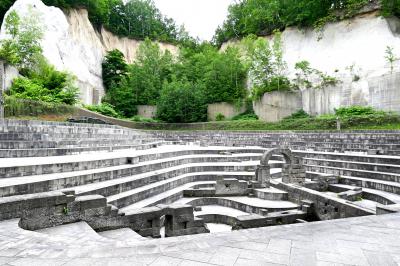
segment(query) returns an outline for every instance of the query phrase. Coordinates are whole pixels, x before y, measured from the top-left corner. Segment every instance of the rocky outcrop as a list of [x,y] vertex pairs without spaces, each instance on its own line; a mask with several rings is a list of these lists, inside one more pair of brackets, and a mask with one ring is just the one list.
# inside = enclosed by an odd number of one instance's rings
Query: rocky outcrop
[[[51,64],[55,65],[57,69],[68,71],[77,77],[77,84],[80,88],[82,102],[87,104],[98,103],[104,94],[103,84],[101,74],[101,65],[103,58],[107,51],[114,49],[120,49],[124,54],[128,62],[134,62],[140,41],[124,38],[117,37],[105,29],[96,30],[90,22],[88,18],[87,10],[83,9],[75,10],[74,9],[64,13],[60,8],[46,6],[39,0],[17,0],[8,12],[15,10],[21,15],[26,14],[30,6],[35,10],[39,11],[45,30],[44,38],[42,42],[43,52],[45,56]],[[178,48],[169,44],[160,43],[161,49],[170,51],[174,54],[178,54]],[[1,30],[0,39],[5,37],[4,23]]]

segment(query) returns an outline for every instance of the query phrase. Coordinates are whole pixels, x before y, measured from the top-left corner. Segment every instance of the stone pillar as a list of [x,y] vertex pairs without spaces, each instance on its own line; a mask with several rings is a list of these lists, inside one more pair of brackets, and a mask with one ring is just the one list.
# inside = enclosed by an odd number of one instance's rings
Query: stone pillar
[[270,186],[270,177],[271,179],[270,172],[270,166],[268,165],[261,165],[257,167],[256,174],[256,179],[259,183],[258,185],[262,188],[269,188]]

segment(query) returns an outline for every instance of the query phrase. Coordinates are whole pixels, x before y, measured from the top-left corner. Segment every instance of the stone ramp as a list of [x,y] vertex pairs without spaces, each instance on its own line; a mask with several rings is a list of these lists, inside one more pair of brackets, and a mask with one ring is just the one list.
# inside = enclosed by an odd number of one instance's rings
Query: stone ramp
[[101,236],[112,240],[122,241],[126,241],[128,240],[131,242],[137,241],[138,242],[149,240],[141,236],[129,228],[121,228],[123,229],[119,229],[101,232],[97,233]]
[[97,233],[85,222],[76,222],[78,223],[73,223],[54,227],[50,228],[42,229],[35,232],[39,233],[57,237],[63,238],[69,241],[73,241],[77,244],[81,243],[82,244],[86,244],[89,242],[95,243],[97,242],[108,243],[112,243],[112,241],[102,236]]

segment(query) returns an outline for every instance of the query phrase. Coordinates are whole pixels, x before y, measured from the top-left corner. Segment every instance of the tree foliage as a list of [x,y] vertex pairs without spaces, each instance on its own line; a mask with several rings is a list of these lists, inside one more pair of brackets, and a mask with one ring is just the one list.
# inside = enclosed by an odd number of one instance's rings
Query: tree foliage
[[17,68],[23,73],[30,71],[36,68],[41,60],[42,54],[42,49],[40,43],[43,37],[43,27],[41,21],[41,14],[37,13],[31,8],[26,16],[20,17],[16,11],[11,11],[5,20],[5,25],[6,33],[8,38],[0,41],[0,58],[6,61]]
[[169,83],[164,83],[159,102],[157,105],[157,117],[163,121],[167,122],[184,123],[206,121],[207,117],[207,105],[205,104],[204,89],[202,84],[190,82],[186,80],[179,81],[173,81]]
[[[219,46],[224,42],[230,39],[244,37],[250,34],[261,35],[267,35],[276,30],[282,30],[289,26],[310,27],[319,27],[328,21],[340,19],[352,16],[364,6],[371,0],[277,0],[241,0],[229,7],[229,13],[227,18],[222,27],[218,28],[214,37],[214,42]],[[399,0],[381,0],[387,14],[395,14],[399,15]]]
[[40,63],[38,68],[33,72],[29,72],[29,74],[24,77],[15,78],[11,87],[7,92],[7,95],[13,96],[17,98],[56,103],[62,103],[70,105],[74,105],[79,99],[79,89],[74,85],[74,81],[71,75],[65,72],[58,71],[52,66],[45,61],[43,59]]
[[[103,101],[111,104],[126,117],[131,117],[136,114],[136,105],[159,105],[162,100],[162,92],[167,89],[169,97],[173,94],[179,98],[178,94],[182,92],[182,98],[187,90],[178,90],[176,86],[190,87],[202,91],[195,97],[201,97],[203,103],[227,102],[234,103],[241,102],[246,95],[245,85],[246,69],[240,59],[239,50],[230,47],[225,51],[220,53],[217,49],[209,44],[204,44],[183,48],[179,57],[174,57],[168,50],[162,51],[157,43],[146,39],[139,47],[136,61],[131,65],[125,76],[121,79],[119,74],[107,76],[107,80],[112,82]],[[195,116],[200,122],[206,115],[206,109],[200,108]],[[193,120],[187,114],[184,118],[181,114],[173,117],[178,120],[174,122]],[[108,59],[117,52],[111,51],[106,58]],[[167,106],[164,100],[163,106]]]
[[178,76],[187,78],[190,82],[200,82],[204,84],[206,101],[208,103],[225,102],[234,103],[246,96],[245,81],[247,75],[247,71],[244,65],[241,61],[239,51],[233,47],[227,48],[224,52],[220,52],[214,47],[206,43],[194,48],[187,48],[182,50],[178,66],[177,74]]
[[78,98],[78,90],[74,85],[72,76],[65,72],[58,71],[52,66],[47,61],[42,54],[42,49],[40,43],[43,33],[40,15],[30,8],[26,16],[20,17],[16,11],[11,11],[5,20],[6,31],[8,38],[0,41],[0,57],[8,63],[17,67],[23,77],[16,78],[7,94],[17,98],[48,102],[61,103],[72,105],[76,103]]
[[124,77],[126,77],[128,70],[128,66],[125,60],[123,53],[116,49],[108,52],[104,59],[102,63],[102,72],[103,82],[106,90],[110,89],[113,83],[116,84],[120,83]]
[[281,41],[281,33],[276,31],[272,43],[271,43],[264,38],[251,35],[242,40],[241,44],[244,51],[246,61],[249,68],[249,78],[252,85],[252,91],[254,99],[260,99],[266,92],[279,91],[288,91],[296,88],[295,87],[286,76],[287,74],[287,65],[283,58],[283,53]]

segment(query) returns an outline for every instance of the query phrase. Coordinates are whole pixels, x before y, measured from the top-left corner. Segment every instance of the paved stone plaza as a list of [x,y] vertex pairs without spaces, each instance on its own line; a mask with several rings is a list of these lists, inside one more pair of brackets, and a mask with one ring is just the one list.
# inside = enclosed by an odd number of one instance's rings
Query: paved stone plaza
[[142,243],[136,243],[132,240],[114,241],[91,234],[74,229],[66,235],[49,235],[42,233],[26,231],[19,228],[16,220],[5,221],[0,224],[0,265],[153,265],[309,265],[400,265],[400,214],[363,217],[339,220],[252,229],[225,233],[197,235],[146,241]]

